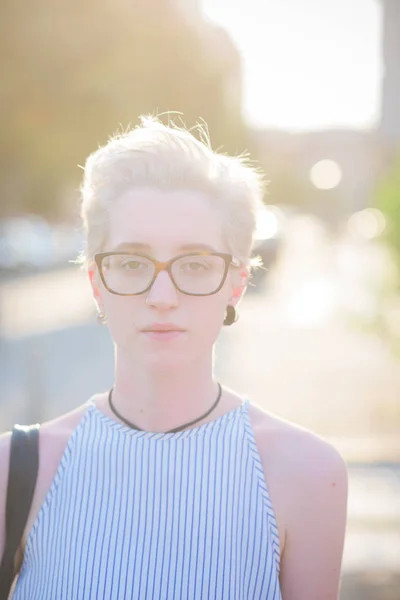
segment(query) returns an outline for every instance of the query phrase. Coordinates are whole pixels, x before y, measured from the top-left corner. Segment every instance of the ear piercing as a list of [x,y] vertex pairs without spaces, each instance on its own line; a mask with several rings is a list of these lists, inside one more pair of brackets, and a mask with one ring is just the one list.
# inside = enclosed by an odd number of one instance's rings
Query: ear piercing
[[226,315],[225,319],[223,323],[224,325],[229,326],[236,322],[238,320],[239,316],[236,311],[236,310],[233,306],[229,305],[228,305],[226,309]]
[[103,325],[105,325],[107,321],[107,318],[104,312],[100,311],[98,311],[97,316],[97,320],[98,324]]

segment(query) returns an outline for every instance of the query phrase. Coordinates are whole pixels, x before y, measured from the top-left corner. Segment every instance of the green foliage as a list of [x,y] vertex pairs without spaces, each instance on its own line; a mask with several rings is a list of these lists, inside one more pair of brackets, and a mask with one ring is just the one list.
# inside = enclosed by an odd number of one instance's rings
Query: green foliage
[[108,136],[119,129],[135,125],[140,114],[178,111],[182,113],[185,124],[190,127],[200,119],[207,121],[213,147],[223,146],[223,151],[238,153],[247,148],[246,132],[238,109],[233,106],[227,111],[226,91],[227,63],[211,53],[203,36],[180,17],[167,2],[160,4],[157,12],[144,8],[143,3],[104,0],[58,3],[42,0],[33,3],[28,0],[5,0],[0,27],[1,104],[0,123],[2,138],[0,153],[1,202],[0,214],[29,210],[55,216],[60,209],[59,198],[65,189],[78,187],[81,175],[78,165],[83,163],[87,155],[107,140]]
[[399,273],[400,275],[400,153],[394,162],[393,166],[383,179],[378,187],[376,195],[375,205],[382,211],[386,218],[387,224],[384,236],[393,254]]

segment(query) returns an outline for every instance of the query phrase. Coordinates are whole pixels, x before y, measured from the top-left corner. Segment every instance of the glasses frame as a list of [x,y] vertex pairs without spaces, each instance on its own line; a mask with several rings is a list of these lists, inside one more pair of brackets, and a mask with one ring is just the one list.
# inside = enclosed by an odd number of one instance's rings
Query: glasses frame
[[[121,296],[135,296],[144,294],[151,289],[158,275],[162,271],[167,271],[174,286],[177,290],[183,294],[193,296],[206,296],[213,295],[219,292],[225,283],[230,265],[237,268],[242,266],[241,260],[228,253],[208,252],[209,251],[187,253],[176,256],[170,260],[165,262],[159,261],[147,255],[138,253],[113,251],[109,252],[96,253],[93,257],[98,268],[101,280],[104,286],[110,293]],[[205,294],[189,293],[181,290],[175,281],[172,272],[172,267],[173,263],[182,258],[192,256],[214,256],[221,257],[225,262],[225,270],[219,287],[213,292]],[[135,256],[147,259],[155,265],[155,273],[149,285],[142,291],[138,293],[120,293],[113,290],[107,285],[102,268],[102,262],[104,258],[117,255]]]

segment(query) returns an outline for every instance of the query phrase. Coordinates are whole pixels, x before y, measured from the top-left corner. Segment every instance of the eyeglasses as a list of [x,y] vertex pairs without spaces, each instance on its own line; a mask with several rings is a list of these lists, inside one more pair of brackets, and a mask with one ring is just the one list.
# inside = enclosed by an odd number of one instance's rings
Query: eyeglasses
[[107,252],[95,254],[94,259],[98,267],[101,279],[106,289],[111,293],[124,296],[139,295],[148,291],[152,286],[158,274],[163,270],[167,271],[175,288],[183,294],[195,296],[205,296],[217,293],[223,286],[230,266],[241,267],[241,262],[231,254],[204,252],[196,252],[177,256],[166,262],[159,261],[144,255],[122,252]]

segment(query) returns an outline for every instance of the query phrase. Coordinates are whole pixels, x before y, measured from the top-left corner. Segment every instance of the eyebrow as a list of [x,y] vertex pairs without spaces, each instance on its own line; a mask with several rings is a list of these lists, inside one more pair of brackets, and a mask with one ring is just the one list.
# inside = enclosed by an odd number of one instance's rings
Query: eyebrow
[[[136,250],[151,251],[153,248],[149,245],[144,243],[136,242],[125,242],[121,243],[114,248],[113,251]],[[189,244],[183,245],[178,248],[179,251],[190,251],[201,250],[213,252],[217,252],[217,250],[211,246],[207,244],[201,243],[193,243]]]

